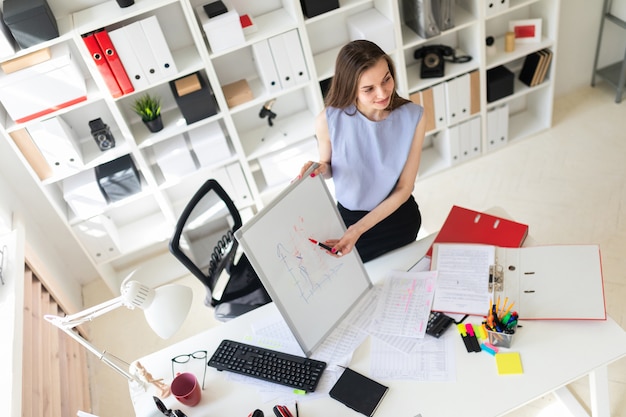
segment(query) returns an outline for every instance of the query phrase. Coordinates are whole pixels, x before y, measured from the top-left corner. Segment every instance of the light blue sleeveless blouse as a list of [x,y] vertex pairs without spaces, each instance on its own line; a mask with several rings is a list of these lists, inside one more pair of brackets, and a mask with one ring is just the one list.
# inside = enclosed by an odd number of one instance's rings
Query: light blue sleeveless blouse
[[417,125],[423,115],[423,107],[409,102],[392,111],[385,120],[371,121],[357,111],[354,105],[343,110],[331,107],[326,107],[326,113],[332,150],[331,163],[336,198],[346,209],[371,211],[390,194],[397,182],[407,159]]

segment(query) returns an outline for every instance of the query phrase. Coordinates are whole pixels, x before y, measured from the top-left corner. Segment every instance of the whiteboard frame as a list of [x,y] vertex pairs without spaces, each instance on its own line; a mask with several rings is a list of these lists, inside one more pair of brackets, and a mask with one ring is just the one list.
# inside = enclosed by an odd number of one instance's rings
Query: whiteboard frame
[[[358,253],[355,249],[339,258],[336,258],[309,242],[306,243],[315,250],[323,251],[322,256],[328,256],[329,262],[339,259],[350,266],[353,273],[340,275],[341,284],[358,292],[342,298],[346,302],[325,303],[323,311],[319,310],[317,306],[304,303],[298,304],[297,308],[291,303],[279,298],[276,283],[283,281],[289,272],[285,270],[279,277],[273,272],[268,274],[267,260],[256,254],[252,247],[256,244],[250,241],[251,231],[260,225],[265,226],[263,222],[265,217],[284,202],[290,194],[307,181],[316,181],[323,190],[323,194],[327,197],[322,201],[316,200],[311,206],[303,202],[303,207],[321,209],[325,213],[331,213],[336,217],[328,219],[328,223],[337,222],[341,235],[347,230],[340,215],[333,197],[321,175],[311,178],[309,174],[313,167],[301,178],[291,183],[273,200],[256,215],[239,229],[234,234],[253,267],[306,356],[310,357],[313,352],[348,314],[354,305],[358,303],[373,285]],[[310,323],[303,323],[301,318],[304,314],[302,309],[306,309],[306,316],[323,318],[315,323],[320,326],[315,329],[311,328]]]

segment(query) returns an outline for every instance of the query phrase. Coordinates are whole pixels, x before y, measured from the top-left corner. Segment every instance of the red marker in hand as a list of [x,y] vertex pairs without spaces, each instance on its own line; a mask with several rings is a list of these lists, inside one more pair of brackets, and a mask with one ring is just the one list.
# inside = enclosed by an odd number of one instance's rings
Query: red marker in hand
[[312,243],[317,245],[328,251],[337,255],[338,256],[342,256],[342,255],[341,251],[335,251],[334,249],[327,245],[323,243],[311,238],[308,239],[312,242]]

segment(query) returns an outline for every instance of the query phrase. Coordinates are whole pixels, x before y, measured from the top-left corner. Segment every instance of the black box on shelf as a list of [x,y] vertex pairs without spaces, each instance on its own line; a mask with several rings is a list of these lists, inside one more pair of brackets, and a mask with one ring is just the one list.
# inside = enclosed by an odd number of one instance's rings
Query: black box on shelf
[[138,171],[130,155],[126,155],[98,166],[95,169],[96,178],[99,187],[108,202],[112,203],[123,199],[141,191],[141,183]]
[[197,72],[170,82],[170,86],[175,99],[180,110],[188,125],[203,119],[217,114],[217,104],[214,96],[208,84],[199,72]]
[[339,0],[300,0],[302,9],[305,16],[309,18],[322,14],[335,9],[339,8]]
[[24,49],[38,44],[47,40],[53,39],[59,36],[58,26],[55,18],[46,0],[4,0],[3,5],[3,19],[20,47]]
[[487,71],[487,102],[492,102],[512,94],[514,90],[514,73],[504,66],[498,66]]
[[203,7],[206,13],[209,18],[212,18],[217,16],[228,12],[227,8],[221,0],[219,0],[203,5]]

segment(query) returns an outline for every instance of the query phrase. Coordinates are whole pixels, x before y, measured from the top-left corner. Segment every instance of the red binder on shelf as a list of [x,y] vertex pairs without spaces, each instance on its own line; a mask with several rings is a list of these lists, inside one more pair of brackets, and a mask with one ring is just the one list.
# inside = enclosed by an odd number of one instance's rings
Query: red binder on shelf
[[134,88],[119,56],[105,28],[94,33],[94,36],[100,47],[123,94],[127,94],[133,92]]
[[[480,212],[454,205],[435,239],[433,243],[475,243],[491,245],[502,247],[521,247],[528,233],[528,225],[516,222],[511,220]],[[432,245],[425,256],[432,257]]]
[[111,94],[114,98],[121,97],[123,93],[115,77],[109,64],[105,58],[100,46],[93,33],[89,34],[83,36],[83,40],[106,84]]

